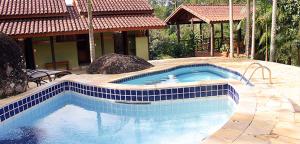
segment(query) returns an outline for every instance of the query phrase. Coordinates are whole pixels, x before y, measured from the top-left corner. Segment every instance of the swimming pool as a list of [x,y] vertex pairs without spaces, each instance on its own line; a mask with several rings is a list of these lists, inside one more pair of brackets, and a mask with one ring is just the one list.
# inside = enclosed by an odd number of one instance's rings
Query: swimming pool
[[177,83],[192,82],[208,80],[229,79],[235,79],[239,80],[241,79],[241,75],[239,73],[223,68],[214,65],[208,64],[197,64],[195,65],[191,65],[181,66],[161,71],[150,73],[140,75],[122,79],[112,82],[115,83],[123,84],[140,85],[153,85],[160,84]]
[[234,112],[236,104],[230,97],[226,96],[211,97],[173,101],[156,102],[149,105],[137,105],[119,104],[94,98],[71,92],[64,92],[20,114],[13,119],[9,119],[0,125],[0,143],[16,143],[21,142],[25,143],[48,144],[54,143],[59,144],[85,143],[90,144],[98,143],[109,144],[125,144],[129,143],[133,144],[137,143],[142,144],[154,143],[158,144],[169,143],[176,143],[195,144],[200,142],[204,139],[223,126]]

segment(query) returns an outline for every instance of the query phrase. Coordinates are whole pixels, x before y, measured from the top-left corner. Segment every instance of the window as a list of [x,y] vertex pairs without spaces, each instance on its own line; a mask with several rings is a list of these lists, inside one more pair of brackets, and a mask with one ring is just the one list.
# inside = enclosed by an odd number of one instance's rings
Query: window
[[131,55],[136,55],[136,44],[135,35],[134,34],[132,35],[128,35],[128,54]]

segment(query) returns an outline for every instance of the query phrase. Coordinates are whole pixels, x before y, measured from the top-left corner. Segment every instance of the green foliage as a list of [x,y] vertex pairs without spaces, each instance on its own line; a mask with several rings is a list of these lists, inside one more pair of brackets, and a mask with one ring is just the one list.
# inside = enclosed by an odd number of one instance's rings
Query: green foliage
[[197,48],[199,44],[199,40],[198,36],[194,33],[191,32],[188,36],[188,39],[186,43],[186,47],[185,45],[187,52],[185,52],[191,55],[189,56],[193,56],[195,51]]
[[220,49],[220,52],[228,52],[229,50],[229,45],[227,44],[223,44]]
[[[300,5],[299,0],[283,0],[278,2],[276,48],[276,61],[282,63],[289,64],[300,65]],[[191,25],[181,25],[181,36],[182,44],[177,44],[176,30],[176,26],[171,26],[166,30],[155,30],[151,32],[151,43],[152,43],[150,52],[151,58],[155,59],[164,58],[165,56],[178,57],[182,57],[191,56],[199,41],[199,30],[197,25],[195,25],[195,33],[191,33]],[[256,0],[257,4],[256,31],[256,51],[257,53],[256,58],[264,61],[266,50],[270,48],[271,19],[272,11],[272,0]],[[154,7],[156,16],[164,20],[180,5],[189,3],[198,4],[227,4],[229,0],[150,0],[151,5]],[[207,25],[203,25],[203,34],[205,38],[209,38],[209,29]],[[237,25],[237,29],[245,29],[245,24],[243,20]],[[227,26],[225,23],[224,28],[225,37],[229,35]],[[245,4],[246,0],[234,0],[235,5],[236,4],[240,3]],[[220,28],[218,25],[215,26],[216,36],[220,33]],[[223,45],[220,51],[226,51],[227,46]]]
[[300,13],[300,5],[298,1],[299,0],[286,0],[284,1],[279,1],[278,6],[280,12],[278,15],[278,34],[276,40],[278,50],[277,51],[277,61],[282,63],[289,64],[295,64],[298,62],[296,61],[297,56],[295,52],[299,47],[298,42],[300,39],[299,34],[298,36],[299,31]]
[[269,49],[270,45],[270,39],[271,33],[270,35],[271,29],[271,24],[272,8],[272,4],[267,0],[260,0],[262,1],[258,1],[257,6],[258,4],[257,11],[256,26],[258,30],[257,31],[256,36],[258,43],[258,47],[256,57],[259,59],[264,60],[265,58],[265,54],[267,49]]
[[[200,39],[199,26],[195,24],[195,30],[193,34],[191,25],[181,25],[181,43],[177,42],[176,30],[176,26],[169,26],[169,28],[164,30],[152,30],[150,36],[151,45],[150,46],[150,59],[158,59],[169,58],[171,57],[176,58],[194,56],[194,52],[198,47]],[[154,9],[156,16],[163,20],[167,18],[179,5],[184,4],[227,4],[229,0],[150,0],[151,5]],[[203,34],[207,39],[209,36],[209,25],[203,25]],[[216,33],[220,33],[220,28],[217,24],[215,28]],[[240,3],[244,1],[241,0],[234,0],[235,3]],[[229,35],[225,27],[224,31],[225,35]]]
[[[195,41],[191,42],[191,39],[188,45],[182,44],[184,43],[179,43],[171,36],[164,36],[160,34],[165,34],[163,33],[159,33],[152,32],[152,38],[151,36],[152,41],[152,45],[150,47],[150,59],[154,59],[171,58],[177,58],[188,57],[193,55],[193,47],[190,47],[195,45]],[[153,37],[153,35],[156,35],[156,37]]]
[[[300,63],[298,51],[299,45],[297,44],[300,39],[299,33],[300,11],[300,3],[296,0],[286,0],[282,1],[278,1],[277,15],[277,19],[276,52],[276,62],[287,64],[292,64],[296,65]],[[266,50],[270,48],[271,23],[272,7],[272,2],[268,0],[261,0],[257,2],[257,12],[256,25],[257,29],[256,31],[257,53],[256,58],[263,60],[265,59]]]

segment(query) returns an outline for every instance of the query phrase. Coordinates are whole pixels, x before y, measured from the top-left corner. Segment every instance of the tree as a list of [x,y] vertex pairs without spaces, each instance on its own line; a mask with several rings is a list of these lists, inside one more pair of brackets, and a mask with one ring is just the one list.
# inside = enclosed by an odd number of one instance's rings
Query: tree
[[89,38],[90,54],[90,59],[92,63],[96,58],[95,53],[94,33],[93,32],[94,27],[93,29],[92,14],[92,5],[91,0],[88,0],[87,4],[88,10],[88,18],[89,34]]
[[229,57],[232,58],[234,57],[234,42],[233,38],[234,40],[233,29],[233,4],[232,0],[229,0],[229,11],[230,27],[230,53]]
[[271,33],[271,37],[270,52],[270,61],[272,61],[272,63],[275,59],[276,45],[275,45],[276,29],[276,20],[277,16],[276,18],[277,4],[277,0],[273,0],[272,15],[272,20]]
[[255,34],[256,26],[255,28],[256,22],[255,20],[256,16],[256,0],[253,0],[253,7],[252,22],[252,39],[251,54],[251,59],[254,59],[255,53]]
[[250,41],[250,14],[251,16],[250,11],[250,0],[247,0],[246,11],[247,16],[246,21],[246,26],[245,41],[245,53],[247,57],[249,57],[249,53]]
[[300,3],[296,0],[286,0],[284,1],[277,1],[278,5],[277,6],[277,10],[279,11],[276,16],[276,21],[278,21],[276,24],[276,36],[275,38],[276,48],[274,61],[281,63],[287,64],[291,64],[296,65],[297,63],[297,51],[299,46],[298,42],[300,39],[299,34],[298,36],[299,31],[300,21]]
[[257,1],[256,14],[256,42],[260,41],[258,42],[260,43],[256,43],[257,50],[255,56],[256,59],[264,60],[268,61],[269,60],[270,36],[272,9],[272,5],[269,0],[259,0],[261,1]]

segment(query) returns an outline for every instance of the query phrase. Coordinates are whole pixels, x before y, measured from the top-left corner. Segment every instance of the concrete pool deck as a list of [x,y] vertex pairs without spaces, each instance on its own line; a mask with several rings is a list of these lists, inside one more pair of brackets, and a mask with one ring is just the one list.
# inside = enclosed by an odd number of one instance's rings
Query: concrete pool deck
[[[230,69],[243,74],[244,70],[253,62],[257,62],[270,68],[272,72],[272,78],[273,84],[269,84],[267,70],[265,73],[267,79],[262,79],[261,72],[258,70],[251,81],[255,86],[253,87],[248,87],[238,80],[219,80],[211,82],[209,81],[181,84],[176,84],[160,86],[158,87],[167,87],[180,86],[197,85],[215,83],[222,83],[227,82],[235,87],[240,95],[240,102],[236,112],[228,122],[219,130],[211,136],[203,141],[205,143],[212,144],[237,143],[262,144],[273,143],[280,144],[295,143],[300,144],[300,68],[286,65],[261,61],[257,61],[242,59],[212,58],[186,58],[184,59],[174,59],[158,61],[150,61],[156,66],[146,70],[126,74],[108,75],[90,75],[86,74],[76,75],[70,75],[56,81],[67,80],[92,85],[108,87],[118,87],[122,88],[126,87],[130,89],[138,89],[142,86],[129,86],[107,83],[115,80],[129,76],[171,68],[180,65],[207,63]],[[14,97],[2,100],[0,100],[0,106],[10,103],[27,95],[33,92],[40,90],[49,85],[47,84]],[[247,79],[256,66],[252,66],[246,76]],[[145,88],[154,88],[158,86],[143,86]]]

